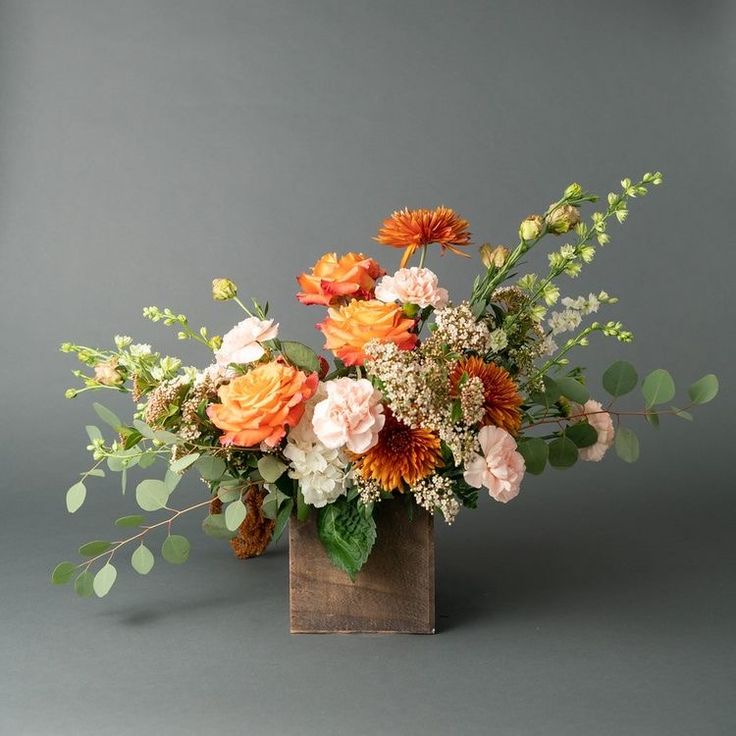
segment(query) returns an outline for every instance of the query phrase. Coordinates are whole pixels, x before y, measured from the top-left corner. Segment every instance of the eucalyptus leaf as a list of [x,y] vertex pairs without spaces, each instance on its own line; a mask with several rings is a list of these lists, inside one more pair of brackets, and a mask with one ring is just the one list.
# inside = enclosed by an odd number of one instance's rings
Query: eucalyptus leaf
[[229,503],[241,497],[243,489],[243,485],[239,484],[235,486],[230,486],[221,484],[217,490],[217,497],[224,503]]
[[155,439],[155,433],[153,429],[147,424],[140,420],[136,419],[133,421],[133,425],[138,432],[144,437],[151,440]]
[[173,433],[166,430],[154,430],[154,438],[158,441],[163,443],[167,445],[175,445],[184,442],[183,438],[180,437]]
[[658,414],[654,411],[648,410],[645,414],[645,418],[648,423],[655,428],[659,428],[660,424],[660,419]]
[[227,529],[224,518],[224,514],[210,514],[202,521],[202,529],[206,535],[214,538],[223,539],[231,539],[238,535],[238,530],[231,531]]
[[147,479],[140,482],[136,489],[136,501],[143,511],[155,511],[164,507],[168,500],[169,492],[162,480]]
[[203,479],[207,481],[215,481],[220,479],[226,470],[226,464],[220,457],[209,455],[204,455],[195,462],[195,466]]
[[101,598],[108,594],[116,579],[117,575],[117,570],[112,564],[108,562],[95,574],[93,581],[93,589],[95,594]]
[[199,453],[191,453],[175,460],[170,465],[170,469],[175,473],[181,473],[199,459],[200,455]]
[[238,529],[246,517],[247,509],[242,500],[239,498],[227,505],[224,512],[225,518],[225,522],[227,529],[233,531]]
[[581,382],[571,377],[565,377],[557,379],[558,387],[562,395],[571,400],[580,404],[584,404],[590,397],[588,390]]
[[658,369],[651,372],[644,380],[642,386],[642,392],[646,402],[646,407],[650,408],[655,405],[669,402],[675,396],[675,384],[669,372],[664,369]]
[[100,468],[92,468],[83,475],[101,477],[105,477],[105,471]]
[[275,483],[287,469],[287,465],[273,455],[265,455],[258,460],[257,468],[264,481],[268,483]]
[[626,462],[631,463],[635,462],[639,457],[639,440],[634,431],[627,427],[622,427],[618,429],[615,438],[615,448],[619,457]]
[[87,598],[92,597],[94,591],[93,587],[94,575],[86,569],[75,580],[74,585],[74,589],[77,595],[83,598]]
[[79,554],[84,557],[94,557],[108,551],[112,546],[111,542],[103,540],[95,540],[82,545],[79,549]]
[[684,419],[688,421],[693,421],[694,419],[692,414],[682,409],[680,409],[674,406],[671,406],[671,409],[674,414],[680,418]]
[[688,389],[689,396],[692,402],[696,404],[704,404],[710,402],[717,396],[719,389],[719,383],[717,377],[713,374],[707,374],[691,385]]
[[118,431],[123,424],[116,414],[100,403],[94,402],[92,405],[94,410],[102,421],[103,421],[116,431]]
[[66,494],[66,506],[69,513],[75,513],[83,504],[86,498],[87,489],[85,485],[82,481],[78,481],[69,488]]
[[638,380],[638,375],[633,365],[626,361],[616,361],[605,371],[602,377],[602,384],[604,388],[610,395],[615,397],[622,396],[629,393],[636,387]]
[[[306,521],[309,517],[311,508],[305,501],[301,488],[297,487],[296,497],[297,519],[301,522]],[[407,499],[409,496],[407,493]]]
[[146,575],[150,572],[154,565],[155,559],[153,554],[148,547],[141,543],[132,554],[131,559],[131,565],[135,571],[142,575]]
[[565,431],[565,435],[579,448],[589,447],[595,444],[598,438],[598,433],[593,426],[586,422],[578,422],[568,427]]
[[170,535],[164,540],[161,551],[163,558],[168,562],[172,564],[182,564],[188,559],[191,547],[190,543],[186,537],[178,535]]
[[115,520],[114,524],[119,527],[126,528],[132,528],[140,526],[145,522],[145,517],[141,515],[127,515],[119,518]]
[[578,448],[572,440],[564,435],[554,439],[549,443],[549,464],[554,467],[559,468],[565,468],[570,467],[575,464],[578,458]]
[[51,576],[51,581],[53,584],[60,585],[68,583],[74,575],[77,567],[74,563],[65,561],[58,564],[54,569]]
[[139,468],[145,469],[153,465],[156,460],[157,456],[155,452],[142,452],[139,458]]
[[547,443],[541,438],[535,437],[519,442],[517,449],[524,459],[527,472],[536,475],[543,472],[547,462],[548,454],[548,450]]
[[93,425],[88,425],[84,427],[91,442],[100,441],[104,439],[101,432],[99,428]]
[[171,494],[175,490],[182,478],[182,475],[178,473],[171,470],[171,468],[167,468],[164,479],[164,484],[168,493]]

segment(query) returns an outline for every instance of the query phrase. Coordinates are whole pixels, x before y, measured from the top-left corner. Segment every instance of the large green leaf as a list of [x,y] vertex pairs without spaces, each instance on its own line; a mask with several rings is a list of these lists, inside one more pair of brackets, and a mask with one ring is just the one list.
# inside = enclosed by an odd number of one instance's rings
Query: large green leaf
[[646,403],[646,407],[650,408],[655,405],[668,402],[675,396],[675,384],[669,372],[664,369],[658,369],[651,372],[644,380],[642,386],[642,390]]
[[615,448],[619,457],[626,462],[631,463],[635,462],[639,456],[639,440],[634,431],[627,427],[622,427],[618,429],[615,438]]
[[164,507],[168,500],[169,492],[164,482],[160,480],[152,479],[145,479],[139,483],[136,489],[136,500],[139,506],[145,511],[155,511]]
[[344,497],[321,509],[318,518],[318,529],[319,537],[332,563],[345,571],[353,581],[367,559],[376,539],[376,525],[372,516],[366,517],[360,513],[355,503],[349,503]]
[[282,341],[280,345],[282,353],[290,363],[304,371],[310,373],[319,371],[320,366],[318,357],[312,349],[302,343],[291,341]]
[[209,481],[215,481],[220,479],[226,470],[226,463],[219,457],[208,455],[204,455],[196,461],[195,466],[204,480]]
[[543,472],[547,462],[548,452],[547,444],[542,438],[530,438],[519,442],[518,446],[518,450],[525,460],[526,472],[537,475]]
[[82,545],[79,549],[79,554],[84,557],[95,557],[107,551],[113,546],[111,542],[104,540],[95,540]]
[[584,404],[590,397],[588,390],[581,382],[571,377],[565,377],[557,379],[558,387],[562,395],[571,400],[580,404]]
[[602,377],[602,384],[605,390],[612,396],[616,397],[624,395],[630,392],[636,387],[638,380],[638,375],[633,365],[626,361],[616,361],[605,371]]
[[275,483],[281,476],[288,466],[273,455],[265,455],[257,461],[258,471],[265,482],[270,483]]
[[289,520],[294,504],[293,498],[288,498],[288,499],[281,508],[276,517],[273,535],[271,543],[275,544],[281,536]]
[[583,448],[591,446],[595,444],[598,438],[598,434],[595,428],[586,422],[579,422],[568,427],[565,431],[566,436],[579,448]]
[[137,527],[141,525],[145,522],[145,517],[141,515],[127,515],[119,518],[115,520],[114,524],[119,527],[127,528],[128,527]]
[[99,403],[95,402],[92,406],[97,414],[102,420],[116,431],[118,431],[122,425],[122,423],[115,413]]
[[131,565],[135,571],[142,575],[146,575],[150,572],[154,565],[155,559],[153,554],[148,547],[141,543],[132,554],[131,559]]
[[719,389],[719,383],[717,377],[713,374],[707,374],[690,386],[688,392],[691,401],[696,404],[704,404],[714,399],[718,393]]
[[161,552],[164,559],[171,564],[182,564],[188,559],[191,547],[190,543],[187,538],[181,535],[170,535],[164,540]]
[[224,514],[210,514],[202,521],[202,529],[204,533],[211,537],[221,539],[231,539],[238,534],[238,530],[231,531],[227,529],[224,518]]
[[76,564],[66,561],[58,564],[54,569],[51,576],[52,583],[59,585],[68,583],[73,576],[77,568]]
[[90,571],[85,570],[75,579],[74,588],[77,595],[83,598],[88,598],[92,596],[94,591],[93,586],[94,576]]
[[199,453],[191,453],[171,462],[170,469],[175,473],[181,473],[199,459],[200,455]]
[[578,458],[578,451],[577,447],[573,441],[565,436],[561,436],[552,440],[549,444],[549,464],[554,467],[559,468],[566,468],[575,464]]
[[247,508],[241,499],[237,498],[226,506],[224,514],[225,518],[225,524],[228,530],[233,531],[237,530],[246,518],[247,512]]

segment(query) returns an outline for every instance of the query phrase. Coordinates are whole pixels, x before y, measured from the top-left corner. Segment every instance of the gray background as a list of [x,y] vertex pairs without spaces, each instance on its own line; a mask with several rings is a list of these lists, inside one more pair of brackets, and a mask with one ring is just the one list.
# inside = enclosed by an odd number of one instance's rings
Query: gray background
[[[0,2],[0,178],[2,455],[0,732],[11,734],[474,734],[725,734],[734,732],[734,511],[732,469],[733,245],[736,12],[729,2],[374,2],[22,0]],[[505,507],[488,502],[437,533],[439,635],[432,637],[294,637],[287,633],[287,554],[283,544],[259,561],[239,563],[222,544],[196,534],[197,519],[181,525],[196,543],[186,569],[158,565],[145,580],[124,567],[108,599],[85,602],[46,583],[50,568],[88,539],[111,535],[111,519],[134,508],[112,479],[90,483],[90,500],[74,518],[64,511],[64,491],[87,462],[83,424],[95,420],[88,398],[63,399],[73,361],[55,351],[61,339],[105,345],[117,331],[202,364],[206,355],[139,317],[144,304],[169,305],[220,333],[240,317],[234,307],[210,302],[209,280],[227,273],[245,293],[272,302],[284,333],[320,345],[313,327],[322,310],[296,305],[294,277],[327,249],[364,249],[395,266],[399,255],[370,245],[379,222],[395,207],[448,204],[470,219],[477,242],[511,243],[520,218],[547,205],[573,179],[605,194],[622,176],[663,169],[667,182],[643,202],[633,202],[631,218],[568,293],[605,288],[622,300],[607,313],[633,327],[638,340],[628,347],[600,340],[580,357],[594,380],[612,359],[625,356],[643,371],[668,366],[683,386],[711,369],[722,377],[721,401],[699,410],[695,425],[668,420],[658,433],[642,426],[642,460],[632,468],[614,459],[529,479],[517,501]],[[457,295],[465,293],[474,263],[434,257],[430,263]],[[190,480],[176,494],[195,500],[202,488]]]

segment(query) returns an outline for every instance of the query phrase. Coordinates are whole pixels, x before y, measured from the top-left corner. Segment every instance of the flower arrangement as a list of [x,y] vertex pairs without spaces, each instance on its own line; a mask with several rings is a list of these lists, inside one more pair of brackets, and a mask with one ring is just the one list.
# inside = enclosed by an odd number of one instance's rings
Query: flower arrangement
[[[191,327],[186,315],[152,306],[143,310],[144,317],[176,329],[181,340],[197,340],[209,353],[206,368],[189,367],[125,336],[116,336],[111,350],[64,343],[60,350],[75,354],[86,369],[73,371],[83,386],[66,391],[69,399],[91,390],[127,393],[133,401],[132,419],[124,421],[100,403],[93,404],[98,417],[114,432],[107,436],[96,426],[86,426],[93,463],[65,494],[68,512],[76,513],[84,502],[90,480],[118,472],[124,493],[130,470],[164,467],[136,484],[135,499],[142,512],[116,519],[115,526],[131,530],[116,541],[94,540],[79,547],[81,562],[61,562],[51,574],[54,584],[72,582],[80,597],[106,596],[117,578],[115,564],[126,551],[136,572],[149,574],[156,560],[149,540],[162,531],[161,558],[174,564],[187,560],[191,544],[174,526],[183,513],[201,513],[204,533],[229,541],[237,557],[255,557],[280,535],[293,514],[301,521],[315,513],[319,537],[330,560],[355,580],[376,538],[374,508],[390,498],[404,498],[409,514],[415,504],[451,524],[463,507],[476,508],[481,490],[502,504],[516,498],[526,473],[541,474],[547,466],[566,469],[580,460],[600,462],[612,446],[624,461],[635,462],[640,451],[636,433],[622,421],[637,417],[656,427],[665,414],[691,420],[690,407],[713,400],[719,388],[716,377],[708,374],[689,387],[686,407],[674,407],[675,383],[666,369],[653,370],[641,381],[632,364],[617,360],[601,377],[607,398],[591,398],[591,385],[582,369],[570,363],[570,354],[597,334],[626,343],[633,337],[618,321],[599,321],[593,316],[618,300],[606,292],[562,298],[560,279],[575,277],[609,241],[608,223],[627,219],[630,201],[662,182],[660,173],[647,173],[637,183],[627,179],[586,222],[580,209],[598,199],[574,183],[546,211],[523,219],[516,248],[479,246],[481,269],[467,297],[455,302],[426,262],[431,255],[472,256],[469,223],[449,208],[396,211],[383,222],[375,239],[380,245],[404,250],[398,270],[390,276],[375,259],[361,253],[327,254],[297,279],[301,304],[325,311],[318,325],[333,365],[300,342],[283,340],[267,305],[242,303],[235,283],[225,277],[213,280],[214,300],[235,303],[245,317],[221,337]],[[548,251],[545,273],[516,274],[533,249],[560,236],[567,242]],[[206,491],[189,506],[174,502],[177,485],[186,472],[200,475]],[[621,411],[615,402],[641,385],[643,408]]]

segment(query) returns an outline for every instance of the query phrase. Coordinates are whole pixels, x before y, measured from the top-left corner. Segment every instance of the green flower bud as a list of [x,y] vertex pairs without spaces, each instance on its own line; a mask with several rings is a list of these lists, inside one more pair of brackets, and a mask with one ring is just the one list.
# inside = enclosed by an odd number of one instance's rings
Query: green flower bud
[[412,318],[416,317],[419,311],[418,305],[413,304],[409,303],[405,303],[402,307],[402,311],[407,317]]
[[541,236],[544,231],[544,219],[539,215],[529,215],[525,220],[522,221],[519,230],[519,235],[522,240],[526,241],[533,240]]
[[78,391],[74,389],[70,388],[65,391],[65,398],[69,399],[73,399],[74,398],[78,395]]
[[577,199],[581,197],[583,193],[582,187],[577,183],[572,183],[565,189],[564,194],[564,199]]
[[500,245],[492,248],[487,242],[479,247],[481,261],[486,268],[501,268],[504,264],[509,255],[509,250],[503,246]]
[[217,278],[212,281],[212,295],[214,300],[221,301],[227,301],[233,299],[237,294],[237,285],[232,281],[226,278]]

